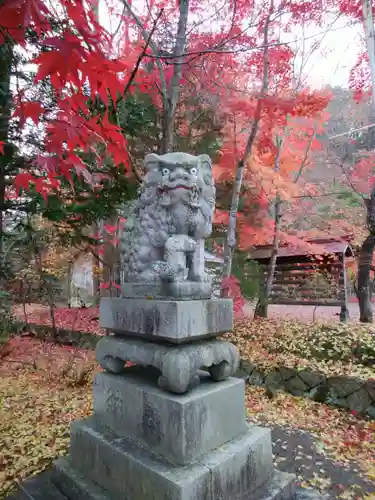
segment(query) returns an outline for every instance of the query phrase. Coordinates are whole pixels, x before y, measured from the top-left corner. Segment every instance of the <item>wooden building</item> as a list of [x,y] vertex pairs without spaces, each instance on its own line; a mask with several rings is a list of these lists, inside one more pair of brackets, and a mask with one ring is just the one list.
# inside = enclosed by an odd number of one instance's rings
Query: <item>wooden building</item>
[[[311,239],[306,241],[306,245],[297,248],[289,246],[281,246],[278,252],[274,277],[267,303],[270,304],[301,305],[320,306],[333,306],[341,308],[340,320],[345,322],[348,318],[348,291],[347,262],[355,256],[350,243],[350,237],[338,239],[331,238]],[[261,289],[264,289],[264,282],[266,278],[272,250],[272,245],[256,246],[249,254],[249,259],[256,261],[260,265]]]

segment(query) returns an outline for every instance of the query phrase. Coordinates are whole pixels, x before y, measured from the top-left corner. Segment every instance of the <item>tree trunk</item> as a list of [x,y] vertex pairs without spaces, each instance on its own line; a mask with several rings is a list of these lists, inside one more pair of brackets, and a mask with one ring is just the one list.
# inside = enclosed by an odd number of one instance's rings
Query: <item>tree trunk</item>
[[238,208],[244,172],[245,166],[251,154],[252,150],[257,134],[261,117],[262,107],[262,99],[268,90],[269,82],[269,58],[268,35],[270,20],[273,10],[273,0],[271,0],[271,4],[269,14],[266,20],[264,29],[263,50],[263,79],[260,94],[260,98],[257,103],[255,111],[254,118],[243,156],[238,163],[233,190],[229,218],[226,243],[224,249],[224,253],[223,278],[227,278],[231,275],[233,256],[236,243],[236,225]]
[[[255,312],[254,317],[262,317],[267,318],[268,314],[268,302],[272,289],[273,283],[280,240],[281,209],[281,200],[279,195],[277,192],[276,195],[274,213],[274,231],[270,261],[268,266],[267,275]],[[283,138],[276,137],[276,148],[277,146],[274,168],[275,173],[280,173],[280,160]]]
[[264,284],[262,284],[262,288],[257,306],[253,317],[259,317],[268,318],[268,305],[269,299],[272,289],[278,253],[280,240],[281,207],[281,202],[279,198],[277,198],[275,204],[275,216],[274,233],[270,258],[270,260],[267,271],[267,276]]
[[370,234],[363,243],[360,250],[358,268],[358,292],[360,315],[360,322],[369,323],[373,323],[373,316],[371,300],[371,286],[370,271],[373,253],[375,246],[375,234]]
[[362,4],[364,23],[364,27],[367,49],[367,51],[369,62],[372,86],[372,103],[375,107],[375,48],[374,29],[374,25],[372,8],[372,4],[371,0],[362,0]]
[[[369,323],[373,323],[373,316],[371,300],[371,282],[370,275],[373,253],[375,245],[375,186],[374,186],[369,200],[365,200],[367,211],[367,224],[370,234],[363,243],[360,251],[358,263],[358,288],[357,293],[359,301],[360,317],[360,322]],[[372,89],[372,106],[375,107],[375,68],[374,31],[372,7],[372,3],[368,0],[362,0],[363,15],[364,21],[364,28],[371,75]]]
[[114,227],[117,227],[118,223],[118,218],[117,214],[104,221],[102,234],[104,251],[103,256],[103,283],[109,288],[102,288],[100,294],[103,297],[117,295],[118,290],[113,288],[113,285],[116,281],[116,269],[118,262],[118,251],[117,246],[114,241],[118,235],[111,232],[108,233],[104,228],[107,225]]
[[372,266],[372,261],[375,244],[375,185],[374,185],[369,199],[365,200],[367,211],[367,226],[370,234],[363,243],[360,251],[358,263],[358,293],[360,313],[360,322],[372,323],[373,319],[371,300],[371,283],[370,274]]
[[7,168],[12,159],[12,148],[8,145],[9,123],[11,114],[12,98],[10,88],[11,68],[13,55],[11,43],[4,42],[0,47],[0,141],[4,143],[4,154],[0,154],[0,279],[3,280],[6,273],[4,259],[4,214],[5,202],[6,174]]
[[180,91],[180,84],[182,73],[182,66],[184,62],[184,57],[187,35],[187,25],[189,10],[189,0],[179,0],[179,19],[176,37],[176,41],[173,53],[173,58],[174,70],[170,86],[167,93],[166,100],[164,104],[163,123],[162,153],[167,153],[173,151],[174,141],[174,134],[175,116],[176,108]]
[[230,211],[227,237],[224,248],[224,264],[223,275],[226,279],[231,275],[232,269],[233,255],[236,243],[236,220],[241,189],[245,165],[242,161],[238,165],[235,181],[233,188],[232,199]]

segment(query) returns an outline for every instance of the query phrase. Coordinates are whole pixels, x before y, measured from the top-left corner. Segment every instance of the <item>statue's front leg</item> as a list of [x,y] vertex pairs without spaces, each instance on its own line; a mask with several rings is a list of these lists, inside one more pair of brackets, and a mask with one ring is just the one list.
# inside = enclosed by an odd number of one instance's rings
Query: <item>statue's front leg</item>
[[208,281],[208,277],[205,271],[205,261],[204,256],[205,252],[204,247],[204,241],[205,240],[201,239],[196,241],[196,247],[194,251],[190,254],[189,259],[189,267],[188,278],[186,278],[190,281],[201,282]]
[[165,245],[164,255],[165,261],[172,270],[174,270],[174,277],[173,281],[183,280],[185,278],[185,274],[187,265],[187,253],[193,253],[196,247],[196,242],[191,238],[185,235],[175,235],[168,238],[168,239]]

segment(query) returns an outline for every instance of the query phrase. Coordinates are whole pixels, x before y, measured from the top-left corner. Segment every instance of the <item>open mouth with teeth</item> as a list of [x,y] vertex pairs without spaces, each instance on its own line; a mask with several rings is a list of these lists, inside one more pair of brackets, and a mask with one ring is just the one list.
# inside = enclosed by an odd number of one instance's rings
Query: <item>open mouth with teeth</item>
[[174,185],[164,185],[160,187],[160,192],[163,197],[166,203],[170,199],[168,195],[169,192],[174,191],[180,189],[189,192],[189,200],[190,206],[195,207],[199,207],[199,198],[200,192],[199,188],[195,185],[189,186],[182,184],[178,184]]
[[192,191],[196,188],[195,187],[182,185],[177,185],[175,186],[171,186],[173,187],[168,186],[164,186],[162,189],[162,191],[166,192],[178,189],[182,189],[190,191]]

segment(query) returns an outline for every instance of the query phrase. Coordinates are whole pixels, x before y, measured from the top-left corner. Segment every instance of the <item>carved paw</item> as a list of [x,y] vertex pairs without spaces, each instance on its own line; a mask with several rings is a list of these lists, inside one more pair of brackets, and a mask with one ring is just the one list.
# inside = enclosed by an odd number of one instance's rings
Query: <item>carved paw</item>
[[206,273],[200,274],[192,272],[194,271],[189,270],[188,276],[187,279],[188,281],[199,282],[205,283],[210,282],[210,278],[208,274]]
[[178,380],[178,381],[168,378],[162,374],[158,380],[158,385],[163,389],[170,392],[177,394],[183,394],[199,385],[200,379],[198,375],[195,375],[190,378],[186,378],[185,380]]
[[98,360],[101,367],[108,372],[116,374],[121,373],[125,371],[125,364],[124,360],[120,359],[121,358],[113,357],[108,355]]
[[226,379],[233,375],[233,368],[227,361],[223,361],[219,363],[211,366],[208,369],[211,376],[214,381],[221,381]]
[[158,381],[159,386],[168,391],[178,394],[182,394],[186,392],[199,384],[200,380],[197,374],[198,365],[197,367],[195,361],[188,352],[184,351],[179,352],[174,351],[169,352],[164,356],[161,368],[161,376]]

